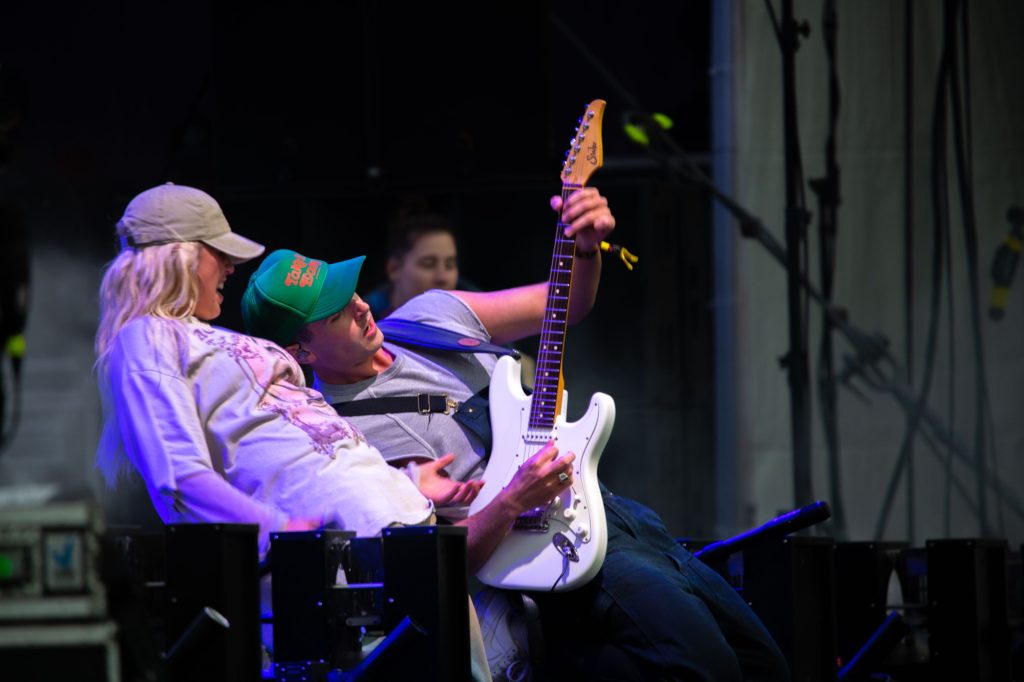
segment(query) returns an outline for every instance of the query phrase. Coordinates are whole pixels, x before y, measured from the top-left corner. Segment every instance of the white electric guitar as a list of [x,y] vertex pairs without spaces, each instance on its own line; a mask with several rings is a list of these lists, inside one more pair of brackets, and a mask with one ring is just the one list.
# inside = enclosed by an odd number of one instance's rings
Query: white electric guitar
[[[572,486],[548,504],[520,516],[507,536],[476,576],[490,586],[524,590],[571,590],[582,586],[597,574],[605,559],[607,540],[605,514],[597,477],[598,463],[614,424],[615,406],[610,395],[594,393],[585,416],[570,424],[565,418],[568,395],[563,389],[562,369],[569,298],[575,254],[575,240],[564,236],[565,223],[557,222],[544,321],[541,333],[533,395],[527,396],[522,389],[520,363],[507,355],[497,362],[488,391],[494,447],[483,477],[486,483],[469,509],[472,514],[486,506],[511,480],[520,466],[553,439],[561,455],[574,451]],[[562,200],[581,188],[602,163],[601,123],[606,102],[596,99],[587,107],[568,151],[562,174]]]

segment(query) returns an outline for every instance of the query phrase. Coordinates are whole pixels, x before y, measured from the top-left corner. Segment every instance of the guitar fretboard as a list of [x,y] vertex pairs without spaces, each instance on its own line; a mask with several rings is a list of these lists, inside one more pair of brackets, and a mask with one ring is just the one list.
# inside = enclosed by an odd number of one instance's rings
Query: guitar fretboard
[[[529,429],[551,430],[558,412],[562,369],[567,322],[567,318],[575,252],[575,239],[565,237],[564,232],[568,225],[559,220],[556,226],[544,318],[542,325],[529,422]],[[571,184],[563,184],[562,191],[563,207],[568,195],[582,186]]]

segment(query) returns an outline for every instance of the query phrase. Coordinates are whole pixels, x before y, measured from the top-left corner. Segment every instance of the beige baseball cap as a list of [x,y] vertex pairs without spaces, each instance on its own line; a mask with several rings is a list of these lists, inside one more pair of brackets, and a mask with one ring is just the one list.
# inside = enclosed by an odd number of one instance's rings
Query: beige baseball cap
[[198,189],[169,182],[140,193],[130,201],[117,225],[118,232],[127,246],[140,247],[176,242],[199,241],[227,255],[236,263],[245,262],[261,255],[265,249],[263,245],[232,232],[220,206],[209,194]]

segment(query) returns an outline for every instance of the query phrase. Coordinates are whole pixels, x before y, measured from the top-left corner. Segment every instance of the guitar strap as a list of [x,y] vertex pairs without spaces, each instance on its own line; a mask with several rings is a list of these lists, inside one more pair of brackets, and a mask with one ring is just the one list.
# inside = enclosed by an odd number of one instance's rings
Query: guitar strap
[[498,355],[510,355],[518,359],[520,355],[519,351],[454,332],[450,330],[420,322],[390,317],[377,322],[378,326],[384,333],[387,340],[427,348],[475,353],[488,353]]
[[[362,416],[374,414],[417,412],[421,414],[439,413],[452,415],[453,419],[480,439],[487,453],[491,451],[493,442],[488,407],[488,386],[461,403],[454,401],[446,394],[419,394],[411,396],[372,398],[332,404],[340,416]],[[388,318],[378,322],[378,326],[384,333],[387,340],[410,346],[464,353],[486,353],[519,357],[518,351],[431,325],[410,320]]]

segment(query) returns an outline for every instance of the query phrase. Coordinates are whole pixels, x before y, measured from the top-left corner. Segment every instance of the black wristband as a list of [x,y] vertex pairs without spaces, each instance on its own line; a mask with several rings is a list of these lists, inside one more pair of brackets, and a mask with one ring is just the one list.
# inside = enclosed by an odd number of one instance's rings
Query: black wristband
[[592,259],[596,257],[600,251],[600,248],[596,248],[591,251],[586,251],[576,250],[575,257],[585,259]]

